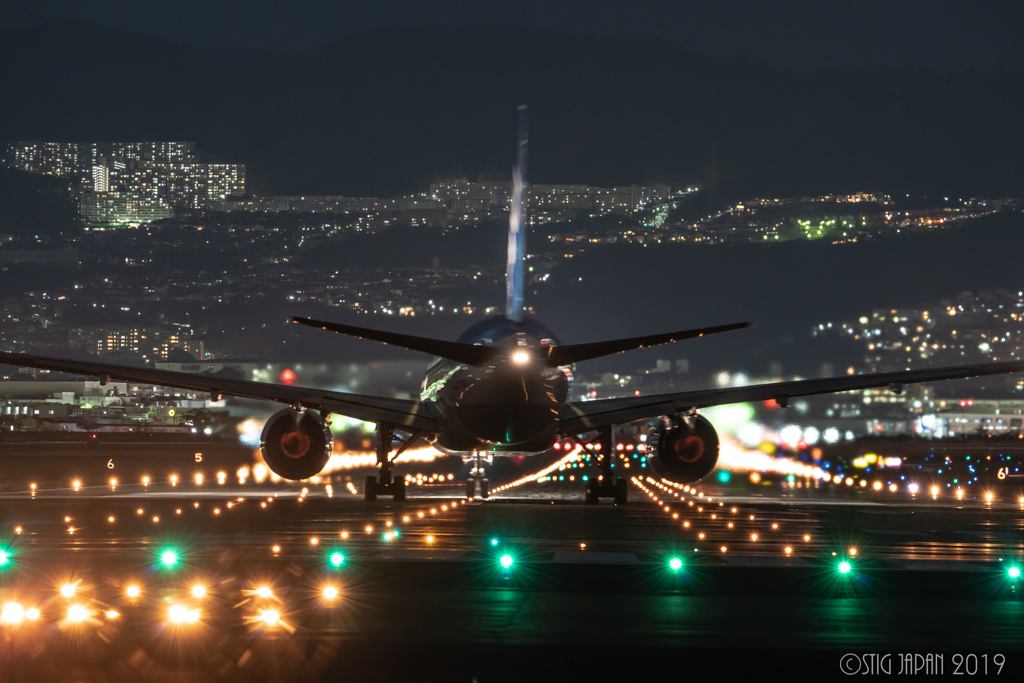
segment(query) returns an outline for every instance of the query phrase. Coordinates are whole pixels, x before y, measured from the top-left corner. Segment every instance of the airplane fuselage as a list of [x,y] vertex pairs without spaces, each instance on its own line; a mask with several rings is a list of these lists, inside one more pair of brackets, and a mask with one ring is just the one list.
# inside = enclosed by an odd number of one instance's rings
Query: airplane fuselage
[[479,451],[502,453],[538,453],[549,449],[558,437],[558,417],[560,409],[567,401],[571,374],[566,367],[551,367],[537,361],[533,354],[523,354],[527,359],[515,360],[514,349],[534,350],[557,344],[557,340],[549,329],[530,318],[518,324],[497,315],[473,325],[457,340],[464,343],[510,347],[510,357],[493,365],[473,367],[438,358],[430,365],[423,383],[421,400],[433,402],[440,416],[440,425],[433,446],[443,452],[455,455],[466,455]]

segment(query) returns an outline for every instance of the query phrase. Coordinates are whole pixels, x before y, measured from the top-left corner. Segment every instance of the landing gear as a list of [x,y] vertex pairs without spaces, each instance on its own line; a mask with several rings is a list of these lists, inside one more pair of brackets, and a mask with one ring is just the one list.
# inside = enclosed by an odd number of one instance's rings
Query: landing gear
[[485,499],[489,498],[489,481],[484,475],[485,473],[483,465],[484,459],[482,452],[476,451],[473,455],[473,466],[467,479],[467,485],[466,494],[468,499],[473,499],[477,494],[481,498]]
[[[598,458],[601,473],[596,481],[592,480],[588,482],[585,498],[586,505],[597,505],[600,498],[613,498],[616,505],[625,505],[628,501],[628,481],[621,477],[613,478],[611,470],[614,455],[613,446],[613,427],[609,426],[601,429],[596,440],[600,447],[597,453],[590,452]],[[589,444],[583,445],[589,451]]]
[[375,501],[378,495],[391,495],[396,502],[403,502],[406,496],[405,477],[401,476],[392,477],[391,473],[393,459],[403,452],[414,439],[423,434],[416,432],[403,442],[393,458],[389,458],[392,443],[395,438],[393,425],[378,422],[377,429],[377,446],[376,450],[377,464],[380,469],[379,478],[374,476],[367,476],[364,485],[364,497],[366,501],[371,502]]

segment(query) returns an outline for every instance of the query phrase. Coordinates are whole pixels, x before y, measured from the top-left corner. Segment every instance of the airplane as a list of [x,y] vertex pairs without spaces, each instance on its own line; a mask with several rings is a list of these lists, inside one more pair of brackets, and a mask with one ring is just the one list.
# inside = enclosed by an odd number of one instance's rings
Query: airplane
[[719,439],[713,424],[698,410],[716,405],[772,400],[784,408],[795,397],[881,387],[900,393],[906,384],[1024,371],[1024,361],[1016,361],[867,374],[580,402],[568,400],[572,364],[606,355],[750,327],[745,322],[599,342],[562,345],[551,329],[523,312],[523,263],[525,255],[524,184],[527,144],[525,107],[520,107],[517,160],[514,167],[507,256],[505,314],[486,318],[471,326],[453,342],[296,317],[291,322],[435,355],[426,372],[419,400],[395,399],[128,366],[25,354],[0,353],[0,363],[99,377],[102,386],[116,379],[211,393],[213,400],[229,395],[287,404],[266,422],[261,437],[261,452],[268,467],[283,479],[300,480],[317,475],[331,456],[332,436],[327,423],[332,412],[376,424],[377,476],[366,477],[363,496],[368,502],[389,494],[396,501],[405,500],[405,477],[392,475],[394,461],[417,439],[424,439],[443,453],[473,458],[476,463],[467,482],[467,497],[488,498],[490,490],[482,468],[483,456],[535,455],[546,452],[560,439],[572,439],[594,456],[602,473],[589,481],[584,502],[595,505],[602,498],[612,498],[618,505],[627,503],[627,480],[612,477],[613,431],[616,425],[655,418],[645,452],[647,463],[657,475],[681,484],[695,483],[712,471],[719,456]]

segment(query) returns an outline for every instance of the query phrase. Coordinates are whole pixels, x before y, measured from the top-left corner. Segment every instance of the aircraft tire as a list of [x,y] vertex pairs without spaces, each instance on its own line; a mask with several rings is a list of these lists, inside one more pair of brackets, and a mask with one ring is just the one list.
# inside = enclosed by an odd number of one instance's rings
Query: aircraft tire
[[480,492],[481,498],[485,499],[489,498],[489,479],[485,478],[480,479]]
[[371,475],[366,477],[364,483],[364,497],[365,501],[370,502],[376,501],[377,495],[377,478]]
[[405,501],[406,487],[405,476],[396,476],[393,480],[393,500],[397,502]]
[[476,483],[474,478],[471,477],[467,479],[466,486],[466,495],[467,499],[471,500],[475,497],[476,491]]

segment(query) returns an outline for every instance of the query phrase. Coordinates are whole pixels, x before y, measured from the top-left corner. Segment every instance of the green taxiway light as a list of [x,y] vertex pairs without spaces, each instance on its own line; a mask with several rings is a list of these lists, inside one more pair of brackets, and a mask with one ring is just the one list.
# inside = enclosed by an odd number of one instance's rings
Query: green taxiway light
[[498,544],[498,539],[494,538],[492,538],[490,542],[492,546],[497,546]]
[[847,561],[842,561],[838,566],[838,571],[843,574],[847,574],[852,570],[851,564]]
[[669,565],[672,570],[678,572],[682,567],[682,561],[679,557],[675,557],[670,560]]
[[1020,569],[1016,566],[1008,568],[1008,576],[1012,579],[1016,579],[1020,577],[1021,573]]
[[511,555],[506,554],[501,556],[500,561],[500,565],[505,569],[509,569],[512,565],[514,561]]
[[6,550],[0,550],[0,567],[6,567],[11,561],[11,553]]
[[178,552],[172,549],[168,549],[160,552],[160,559],[162,564],[166,567],[172,567],[176,565],[179,560]]
[[345,558],[343,554],[339,552],[335,552],[330,555],[329,562],[334,567],[340,567],[343,563]]

